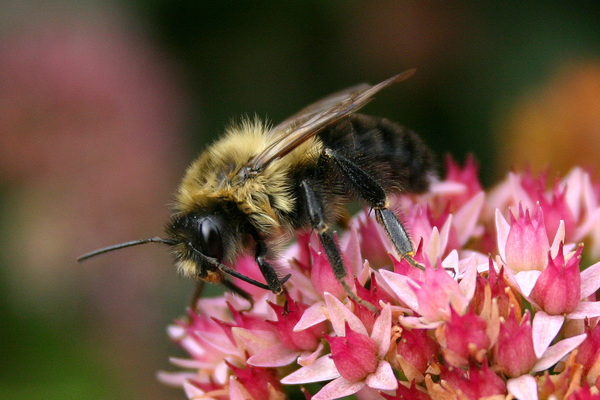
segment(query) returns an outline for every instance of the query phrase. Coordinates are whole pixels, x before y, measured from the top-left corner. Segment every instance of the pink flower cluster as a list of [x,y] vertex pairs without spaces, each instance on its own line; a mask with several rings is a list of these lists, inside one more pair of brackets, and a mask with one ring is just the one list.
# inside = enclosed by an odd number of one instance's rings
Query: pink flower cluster
[[[359,399],[532,399],[600,399],[600,339],[598,290],[600,281],[600,249],[600,182],[593,182],[588,173],[578,168],[548,186],[547,176],[534,177],[530,172],[512,173],[494,189],[484,193],[478,180],[476,165],[470,158],[462,168],[448,159],[446,179],[434,183],[428,195],[399,197],[395,205],[417,248],[415,258],[426,267],[424,272],[397,258],[384,231],[366,211],[353,220],[348,231],[340,234],[339,241],[355,293],[379,311],[354,302],[335,279],[317,236],[303,232],[284,255],[286,273],[291,273],[285,296],[277,299],[272,293],[236,282],[253,296],[255,305],[249,312],[247,303],[232,295],[200,300],[195,310],[169,328],[169,334],[191,357],[171,360],[184,371],[159,374],[162,381],[183,387],[189,399],[281,399],[302,396],[315,400],[333,399],[353,395]],[[258,280],[261,274],[250,257],[241,257],[237,269]]]

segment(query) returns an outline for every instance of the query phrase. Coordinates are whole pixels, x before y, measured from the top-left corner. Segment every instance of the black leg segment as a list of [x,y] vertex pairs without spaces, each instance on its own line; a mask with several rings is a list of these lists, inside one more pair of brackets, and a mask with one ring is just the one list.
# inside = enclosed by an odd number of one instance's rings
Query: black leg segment
[[308,182],[304,179],[301,183],[312,228],[316,230],[320,239],[335,276],[338,281],[345,289],[349,297],[357,302],[366,306],[374,311],[378,311],[372,305],[366,302],[356,295],[346,281],[348,275],[338,247],[334,240],[334,236],[329,232],[327,224],[325,220],[322,205],[316,196],[314,191]]
[[372,177],[353,162],[345,157],[328,148],[324,150],[324,155],[332,159],[344,175],[348,178],[349,182],[363,199],[375,210],[377,221],[383,226],[399,254],[411,265],[421,269],[425,269],[413,259],[414,250],[409,237],[401,223],[398,219],[388,208],[387,196],[382,186]]
[[[225,279],[222,283],[225,287],[235,294],[236,294],[248,301],[250,305],[250,309],[252,309],[254,303],[252,298],[249,293],[240,288],[230,281]],[[203,291],[205,286],[205,281],[201,280],[197,280],[196,287],[190,303],[190,309],[196,311],[198,310],[198,302],[202,296]]]
[[269,286],[257,281],[242,274],[233,269],[221,264],[219,268],[223,273],[227,274],[242,280],[260,288],[265,289],[270,289],[270,287]]
[[307,181],[303,180],[301,184],[306,202],[307,209],[311,227],[319,233],[326,231],[328,227],[325,221],[324,213],[323,212],[323,208],[314,191]]
[[261,272],[265,279],[269,289],[274,293],[278,295],[283,292],[283,284],[292,275],[287,275],[281,282],[273,268],[265,259],[267,251],[267,247],[262,239],[257,239],[257,244],[256,249],[255,260],[259,266]]
[[232,281],[225,280],[223,283],[225,287],[235,294],[236,294],[245,299],[249,302],[250,306],[249,310],[253,309],[254,302],[252,296],[248,293],[231,282]]
[[355,164],[350,160],[330,149],[325,149],[324,154],[334,160],[336,164],[353,185],[362,198],[363,197],[370,206],[374,208],[380,208],[387,207],[386,200],[387,197],[385,191],[377,181],[373,179],[370,175]]
[[376,219],[385,229],[392,242],[399,253],[411,266],[424,270],[424,267],[413,258],[414,251],[409,237],[401,223],[395,215],[388,208],[375,208]]
[[400,254],[409,254],[413,252],[413,249],[409,237],[398,219],[388,208],[376,208],[375,213],[377,221],[384,227],[388,235],[392,240]]

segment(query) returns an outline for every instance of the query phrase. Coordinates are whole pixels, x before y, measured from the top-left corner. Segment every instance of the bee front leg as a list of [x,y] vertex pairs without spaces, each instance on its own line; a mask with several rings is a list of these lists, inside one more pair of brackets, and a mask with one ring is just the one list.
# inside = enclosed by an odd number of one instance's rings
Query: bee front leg
[[414,249],[407,233],[402,224],[394,214],[390,211],[387,196],[384,189],[375,179],[353,162],[345,157],[328,148],[324,150],[324,155],[332,159],[342,172],[348,179],[350,183],[358,193],[374,210],[377,221],[385,228],[386,232],[400,255],[403,258],[412,266],[424,270],[424,267],[414,259]]
[[240,288],[230,281],[228,280],[223,280],[223,285],[235,294],[236,294],[249,302],[249,308],[247,311],[253,310],[252,309],[254,305],[254,301],[251,295],[247,292]]
[[255,260],[258,265],[265,280],[269,289],[275,294],[279,295],[284,292],[283,285],[292,275],[287,275],[280,281],[278,276],[273,268],[266,260],[267,251],[267,247],[264,241],[256,235],[254,235],[257,245],[256,247]]
[[322,244],[335,276],[338,281],[344,288],[350,298],[376,312],[377,309],[362,299],[353,291],[346,281],[347,273],[342,257],[333,236],[329,230],[323,212],[323,207],[312,188],[305,179],[301,184],[306,202],[309,219],[312,227],[316,231],[320,238]]

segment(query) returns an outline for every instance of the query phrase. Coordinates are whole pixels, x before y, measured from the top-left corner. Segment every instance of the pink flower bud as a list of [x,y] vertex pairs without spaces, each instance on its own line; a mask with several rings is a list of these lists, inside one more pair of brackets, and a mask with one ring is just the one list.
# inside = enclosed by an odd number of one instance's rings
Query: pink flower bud
[[456,366],[461,366],[466,365],[469,358],[476,355],[476,353],[482,350],[485,352],[490,345],[490,340],[486,332],[487,324],[485,320],[471,311],[461,316],[451,308],[451,318],[443,327],[446,345],[446,357],[449,362]]
[[357,333],[353,331],[346,324],[346,336],[342,337],[327,337],[331,350],[331,356],[340,375],[349,381],[354,382],[364,379],[370,374],[375,372],[380,361],[377,352],[377,342],[368,336]]
[[489,262],[488,276],[478,275],[477,280],[476,288],[472,303],[476,314],[480,314],[482,312],[485,302],[485,294],[486,286],[488,286],[491,293],[491,298],[495,300],[498,305],[499,315],[502,317],[507,318],[510,312],[511,306],[511,298],[515,297],[508,294],[513,290],[506,282],[504,270],[504,266],[501,267],[499,273],[496,272],[492,259],[490,257]]
[[505,249],[506,259],[507,264],[510,269],[516,272],[530,270],[541,270],[547,265],[547,254],[550,248],[545,226],[542,210],[540,206],[536,207],[532,217],[530,217],[529,209],[524,212],[521,205],[519,205],[519,216],[517,220],[511,211],[510,215],[511,227],[508,236]]
[[575,362],[583,366],[584,374],[586,374],[596,365],[600,362],[600,324],[596,323],[596,325],[592,328],[588,320],[585,324],[585,333],[587,333],[587,337],[583,343],[579,346],[579,350],[575,359]]
[[[370,288],[368,289],[361,285],[356,278],[355,281],[356,292],[359,298],[370,304],[378,309],[381,309],[380,302],[387,303],[392,303],[394,300],[392,296],[387,293],[379,286],[374,273],[371,273]],[[354,306],[354,313],[361,321],[369,333],[372,331],[376,316],[371,309],[364,305],[356,302],[352,299]]]
[[282,344],[289,349],[301,351],[311,351],[317,348],[322,337],[327,332],[327,326],[325,322],[319,323],[296,333],[293,329],[300,319],[308,306],[299,302],[291,300],[288,295],[286,306],[280,306],[269,302],[272,309],[277,313],[278,321],[269,321],[275,328],[278,336]]
[[252,400],[260,400],[273,398],[273,393],[276,392],[280,394],[282,399],[284,396],[280,379],[276,369],[270,368],[262,368],[251,366],[247,366],[246,369],[237,367],[226,361],[227,364],[237,379],[237,382],[243,386],[247,394],[251,396]]
[[465,396],[457,398],[473,399],[477,399],[490,396],[499,395],[504,395],[506,390],[506,383],[487,365],[487,361],[482,363],[480,370],[473,364],[470,365],[468,371],[458,368],[449,367],[442,370],[441,378],[446,381],[446,386],[452,389],[456,393],[461,393]]
[[462,311],[466,302],[458,284],[444,269],[440,268],[427,267],[425,273],[425,277],[419,288],[415,288],[415,293],[419,306],[419,311],[424,318],[429,321],[444,321],[449,319],[450,315],[450,307],[452,306]]
[[550,201],[546,196],[541,195],[538,201],[543,209],[548,236],[555,234],[559,226],[560,221],[564,221],[567,238],[571,238],[573,236],[575,228],[575,220],[566,200],[566,187],[561,191],[557,181],[554,187]]
[[417,329],[410,330],[404,329],[402,333],[401,337],[397,344],[397,352],[411,365],[420,372],[424,374],[430,364],[436,360],[440,352],[440,347],[438,343],[429,336],[427,330]]
[[561,244],[558,254],[553,260],[548,253],[548,264],[539,277],[531,293],[531,298],[547,313],[551,315],[557,315],[569,313],[575,310],[580,301],[581,295],[581,276],[579,268],[580,255],[583,248],[579,247],[574,255],[565,263],[562,244]]
[[500,329],[494,353],[496,364],[503,369],[506,374],[511,377],[517,377],[531,370],[537,359],[534,351],[532,335],[532,328],[529,319],[529,311],[526,311],[522,318],[522,323],[519,325],[513,308],[510,313],[508,318],[500,325]]
[[465,161],[465,165],[461,168],[450,156],[447,156],[445,161],[446,171],[446,181],[461,183],[465,185],[465,190],[460,194],[452,194],[447,196],[450,202],[455,209],[460,207],[466,203],[477,194],[482,191],[482,187],[478,177],[478,167],[474,158],[471,154]]

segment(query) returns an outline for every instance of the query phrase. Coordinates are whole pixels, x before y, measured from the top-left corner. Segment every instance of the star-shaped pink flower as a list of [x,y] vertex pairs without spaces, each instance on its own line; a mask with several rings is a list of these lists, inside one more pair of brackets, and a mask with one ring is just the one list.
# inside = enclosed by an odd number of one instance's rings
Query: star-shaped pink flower
[[[331,304],[330,313],[334,313],[336,321],[333,325],[337,336],[329,339],[331,344],[332,354],[321,357],[312,364],[301,368],[281,380],[283,384],[298,384],[332,380],[313,396],[312,400],[328,400],[350,395],[358,392],[366,386],[378,390],[393,390],[397,388],[398,383],[391,366],[385,359],[390,347],[392,319],[390,306],[385,306],[376,320],[370,335],[358,318],[345,319],[350,315],[339,311],[346,307],[333,296],[326,294],[326,300]],[[344,320],[343,326],[339,323]]]

